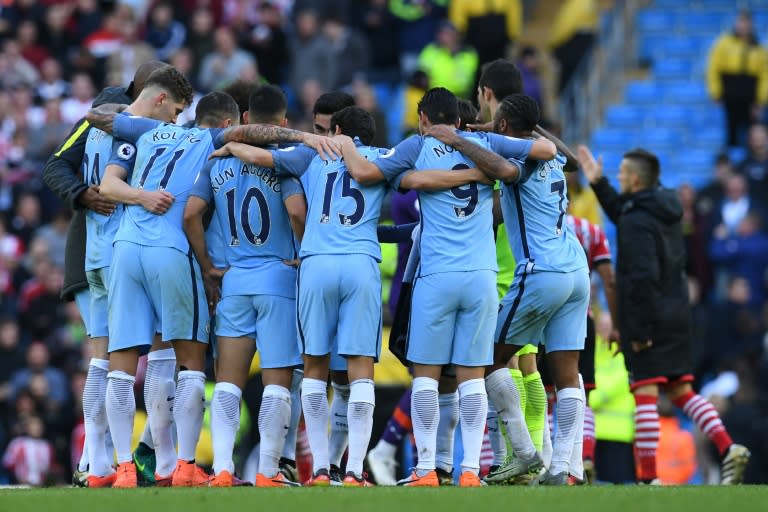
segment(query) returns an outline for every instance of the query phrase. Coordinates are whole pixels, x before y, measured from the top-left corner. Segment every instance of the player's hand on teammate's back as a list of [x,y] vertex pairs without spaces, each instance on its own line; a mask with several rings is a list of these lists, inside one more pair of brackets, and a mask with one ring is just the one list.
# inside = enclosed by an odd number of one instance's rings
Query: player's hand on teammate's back
[[596,160],[589,148],[581,144],[578,149],[578,160],[584,175],[590,183],[595,183],[602,177],[603,169],[603,165],[602,156]]
[[291,267],[298,268],[301,260],[297,258],[298,259],[283,260],[284,264]]
[[339,157],[341,157],[341,143],[333,138],[312,134],[306,134],[303,141],[304,145],[311,147],[317,151],[319,156],[324,160],[335,160]]
[[99,193],[99,187],[96,185],[92,185],[87,189],[78,197],[78,201],[86,208],[103,215],[111,215],[114,211],[117,204],[107,199]]
[[215,158],[232,156],[232,145],[241,143],[229,142],[217,149],[209,155],[208,160],[211,160]]
[[140,198],[139,203],[148,211],[157,215],[161,215],[168,211],[175,199],[173,195],[166,191],[144,191]]
[[428,131],[425,135],[433,137],[446,144],[452,144],[460,136],[456,133],[456,129],[448,126],[449,125],[433,125]]

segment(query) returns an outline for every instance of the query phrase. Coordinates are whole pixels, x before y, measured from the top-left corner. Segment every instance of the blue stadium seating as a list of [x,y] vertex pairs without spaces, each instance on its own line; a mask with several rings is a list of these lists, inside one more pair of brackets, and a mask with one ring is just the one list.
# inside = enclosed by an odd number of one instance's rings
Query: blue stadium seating
[[694,68],[694,61],[690,59],[675,59],[665,58],[655,60],[653,66],[654,77],[659,80],[672,80],[689,79],[692,75]]
[[623,151],[635,144],[636,136],[636,132],[632,130],[603,129],[597,130],[592,134],[592,144],[598,152],[609,151]]
[[735,163],[738,163],[746,159],[748,155],[747,149],[743,147],[735,147],[729,149],[728,154],[730,160]]
[[626,100],[628,103],[643,104],[653,104],[658,103],[661,91],[657,84],[650,82],[639,82],[635,81],[628,84],[626,91]]
[[693,110],[685,106],[675,105],[668,105],[663,108],[655,109],[651,117],[654,125],[658,127],[677,128],[682,127],[686,127],[691,124]]
[[608,125],[612,127],[621,128],[630,128],[635,129],[644,125],[649,111],[645,108],[632,105],[617,105],[609,108],[606,113],[605,118]]
[[646,10],[639,13],[636,19],[636,26],[639,31],[649,33],[653,32],[662,33],[667,33],[671,32],[675,29],[677,22],[677,15],[673,12],[662,10]]
[[[603,128],[594,132],[592,140],[596,152],[603,154],[606,172],[615,174],[624,152],[633,147],[640,146],[656,153],[662,164],[665,186],[675,186],[686,182],[699,187],[711,180],[716,155],[724,150],[726,141],[724,112],[721,106],[711,101],[706,88],[706,70],[708,54],[715,40],[732,25],[739,8],[751,7],[755,26],[764,44],[768,41],[768,0],[656,0],[651,7],[639,11],[635,20],[638,59],[650,64],[652,73],[648,80],[632,81],[626,85],[623,103],[606,108]],[[729,150],[729,158],[736,163],[745,158],[746,152],[740,148]]]

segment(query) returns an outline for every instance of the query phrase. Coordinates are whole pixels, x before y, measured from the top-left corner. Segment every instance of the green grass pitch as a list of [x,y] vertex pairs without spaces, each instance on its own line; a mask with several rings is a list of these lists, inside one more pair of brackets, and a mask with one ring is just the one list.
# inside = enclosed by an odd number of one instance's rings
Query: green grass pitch
[[61,488],[0,490],[0,512],[146,512],[151,511],[174,512],[234,512],[238,511],[257,512],[317,511],[350,512],[448,512],[452,511],[475,512],[498,512],[503,511],[526,512],[702,512],[706,511],[741,512],[768,512],[768,486],[717,487],[701,486],[674,487],[598,486],[575,488],[548,488],[496,487],[473,489],[442,488],[436,489],[375,488],[365,489],[318,488],[278,489],[237,488],[233,489],[175,489],[99,490]]

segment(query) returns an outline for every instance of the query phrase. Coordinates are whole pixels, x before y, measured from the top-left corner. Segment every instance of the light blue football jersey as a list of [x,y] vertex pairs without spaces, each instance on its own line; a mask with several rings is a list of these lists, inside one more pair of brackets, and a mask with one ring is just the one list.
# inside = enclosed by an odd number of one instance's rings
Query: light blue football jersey
[[[214,213],[205,232],[206,245],[207,245],[209,256],[214,267],[219,268],[224,268],[227,266],[224,246],[224,237],[222,228],[217,218]],[[192,195],[196,195],[193,188]]]
[[515,259],[517,263],[516,273],[541,271],[570,272],[588,267],[584,251],[566,220],[568,202],[566,181],[563,169],[566,159],[563,155],[559,154],[553,160],[539,162],[525,159],[518,181],[513,184],[503,184],[501,190],[501,203],[504,219],[504,223]]
[[289,218],[283,202],[286,198],[303,192],[298,180],[292,177],[279,177],[275,170],[244,163],[234,157],[217,159],[208,163],[197,178],[191,194],[202,198],[214,207],[214,215],[210,226],[219,226],[224,259],[229,267],[222,289],[223,295],[246,295],[267,294],[293,298],[295,294],[296,270],[282,261],[296,258],[297,252]]
[[185,253],[189,253],[189,245],[183,230],[183,212],[196,177],[207,162],[208,156],[217,148],[223,145],[221,134],[224,129],[186,128],[149,119],[122,114],[115,117],[113,132],[115,138],[135,142],[136,146],[135,164],[131,165],[114,156],[110,163],[116,163],[134,169],[130,183],[132,187],[154,191],[165,190],[174,196],[174,202],[167,212],[161,215],[156,215],[146,210],[140,205],[127,205],[114,241],[127,241],[147,246],[175,248]]
[[[421,261],[417,275],[424,276],[441,272],[487,270],[498,271],[493,229],[492,206],[493,186],[473,183],[468,185],[440,191],[419,191],[419,202],[421,210],[421,228],[420,243]],[[452,147],[434,138],[414,135],[399,144],[386,155],[375,162],[381,172],[398,187],[405,172],[412,170],[441,170],[464,169],[474,167],[474,163]],[[528,142],[485,133],[459,132],[462,136],[483,147],[509,157],[527,155]]]
[[[343,159],[323,161],[313,149],[300,145],[272,151],[275,169],[279,173],[299,177],[307,199],[308,210],[305,231],[300,250],[300,257],[322,254],[367,254],[381,262],[381,251],[377,236],[377,225],[387,186],[385,182],[364,186],[356,182],[347,171]],[[358,151],[367,159],[373,161],[385,154],[387,150],[363,145],[355,138]]]
[[[100,185],[107,165],[114,153],[119,160],[130,161],[134,156],[136,151],[134,145],[128,142],[114,140],[111,135],[97,128],[91,127],[86,140],[82,164],[82,173],[86,186]],[[103,215],[89,209],[85,209],[87,240],[86,248],[85,271],[93,270],[110,266],[112,258],[112,247],[115,235],[119,227],[125,205],[119,204],[111,216]]]

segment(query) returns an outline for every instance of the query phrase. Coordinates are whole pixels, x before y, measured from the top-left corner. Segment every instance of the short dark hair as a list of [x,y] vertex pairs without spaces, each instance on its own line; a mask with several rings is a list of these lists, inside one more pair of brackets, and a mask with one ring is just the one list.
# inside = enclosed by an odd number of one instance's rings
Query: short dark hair
[[658,157],[652,153],[641,148],[636,148],[624,153],[623,158],[632,161],[634,169],[637,173],[641,180],[642,184],[646,187],[652,186],[658,183],[660,174],[660,163]]
[[480,88],[487,87],[492,91],[496,99],[500,100],[512,94],[518,94],[522,92],[522,77],[520,71],[514,63],[504,59],[497,59],[484,65],[482,69],[478,84]]
[[258,87],[258,84],[247,80],[238,79],[220,90],[227,93],[234,99],[237,104],[241,114],[247,112],[249,109],[250,94]]
[[313,116],[318,114],[327,115],[332,115],[347,107],[354,106],[355,102],[354,98],[350,95],[341,91],[336,91],[322,94],[316,101],[313,108]]
[[214,91],[207,94],[200,99],[196,107],[195,116],[196,125],[217,125],[224,120],[228,118],[236,120],[240,120],[240,113],[236,102],[230,95],[222,91]]
[[151,73],[147,79],[144,88],[155,86],[165,90],[177,101],[183,102],[187,106],[191,105],[193,98],[193,90],[189,81],[182,73],[172,66],[168,66],[156,70]]
[[475,123],[477,121],[478,111],[470,101],[462,99],[458,99],[458,107],[460,123],[459,129],[463,130],[467,130],[467,124]]
[[528,132],[532,131],[539,122],[540,114],[539,106],[533,97],[522,94],[513,94],[504,98],[501,102],[494,121],[504,119],[509,127],[513,131],[523,131]]
[[458,101],[455,95],[447,89],[442,87],[436,87],[427,91],[418,103],[417,109],[419,113],[423,112],[432,124],[447,124],[454,125],[459,118],[459,112]]
[[281,89],[274,85],[264,85],[258,87],[250,94],[248,111],[249,113],[249,121],[253,123],[267,123],[284,117],[287,109],[287,100],[285,95]]
[[341,128],[341,133],[350,137],[358,137],[363,144],[367,145],[371,144],[376,133],[375,121],[372,115],[360,107],[350,106],[342,109],[332,115],[330,126],[332,132],[335,132],[337,126]]

